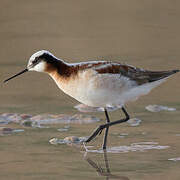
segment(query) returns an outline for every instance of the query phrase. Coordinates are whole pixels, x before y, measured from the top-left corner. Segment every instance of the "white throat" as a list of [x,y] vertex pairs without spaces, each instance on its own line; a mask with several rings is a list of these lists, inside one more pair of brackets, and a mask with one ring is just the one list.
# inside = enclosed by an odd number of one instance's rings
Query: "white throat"
[[46,63],[43,61],[40,62],[33,67],[28,69],[30,70],[28,71],[32,71],[43,72],[45,71]]

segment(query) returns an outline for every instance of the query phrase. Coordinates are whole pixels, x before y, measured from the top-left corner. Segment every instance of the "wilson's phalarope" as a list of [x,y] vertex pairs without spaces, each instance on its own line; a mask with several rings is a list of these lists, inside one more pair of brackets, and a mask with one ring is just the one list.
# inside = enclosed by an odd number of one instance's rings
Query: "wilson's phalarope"
[[[107,140],[108,130],[110,126],[124,122],[129,121],[129,115],[123,106],[129,101],[136,100],[140,96],[149,93],[152,89],[160,84],[165,81],[167,77],[179,71],[180,70],[162,71],[149,71],[138,68],[128,65],[113,62],[109,61],[94,61],[78,63],[71,64],[59,59],[49,52],[44,50],[41,50],[32,55],[30,58],[26,69],[15,75],[5,80],[4,83],[15,77],[28,71],[35,71],[48,73],[54,80],[60,89],[70,96],[74,98],[80,102],[89,106],[96,107],[103,107],[105,112],[106,120],[106,124],[100,125],[85,142],[88,142],[95,138],[99,134],[101,133],[103,129],[106,129],[104,136],[103,149],[106,149],[106,144]],[[120,106],[126,117],[123,119],[111,122],[110,121],[106,107]]]

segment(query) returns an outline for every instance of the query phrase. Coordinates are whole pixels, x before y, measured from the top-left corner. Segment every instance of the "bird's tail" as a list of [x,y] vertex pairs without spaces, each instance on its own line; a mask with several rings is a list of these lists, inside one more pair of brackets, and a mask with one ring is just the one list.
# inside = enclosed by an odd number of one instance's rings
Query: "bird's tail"
[[149,71],[147,72],[149,77],[149,82],[152,82],[160,80],[168,77],[169,76],[174,74],[180,71],[180,70],[172,70],[168,71]]

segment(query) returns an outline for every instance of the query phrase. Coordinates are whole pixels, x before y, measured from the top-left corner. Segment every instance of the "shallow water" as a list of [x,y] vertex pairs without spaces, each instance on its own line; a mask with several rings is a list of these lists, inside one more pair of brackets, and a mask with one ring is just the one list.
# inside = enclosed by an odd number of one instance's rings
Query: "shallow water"
[[[128,0],[124,1],[111,0],[85,1],[80,0],[74,1],[56,0],[51,2],[47,0],[32,1],[2,0],[1,4],[0,19],[1,26],[0,31],[1,46],[0,51],[0,82],[24,68],[30,55],[40,49],[46,49],[51,51],[57,56],[70,62],[75,62],[98,59],[118,61],[148,69],[159,70],[176,69],[180,67],[180,40],[179,36],[180,28],[180,2],[167,0],[151,1]],[[48,128],[32,127],[14,123],[0,123],[0,179],[5,180],[33,179],[38,180],[62,179],[66,180],[97,179],[148,180],[156,179],[179,180],[180,176],[180,142],[180,99],[179,92],[180,86],[179,81],[180,73],[172,77],[159,87],[154,90],[147,96],[141,98],[137,101],[127,105],[127,109],[132,118],[136,118],[142,121],[136,127],[126,123],[111,127],[108,142],[108,153],[101,151],[102,135],[98,136],[95,141],[87,144],[88,153],[82,144],[52,144],[48,142],[53,138],[62,139],[72,136],[81,137],[86,137],[99,125],[104,122],[104,112],[90,112],[84,114],[95,116],[102,121],[86,124],[47,124]],[[47,75],[38,73],[29,72],[23,76],[13,80],[6,84],[0,84],[0,113],[15,113],[36,115],[43,114],[51,114],[55,115],[64,114],[71,116],[79,113],[74,107],[79,103],[65,95],[57,88],[55,84]],[[175,111],[148,112],[144,107],[155,104],[177,109]],[[118,110],[110,113],[111,120],[117,120],[123,114]],[[123,149],[127,151],[122,153]]]

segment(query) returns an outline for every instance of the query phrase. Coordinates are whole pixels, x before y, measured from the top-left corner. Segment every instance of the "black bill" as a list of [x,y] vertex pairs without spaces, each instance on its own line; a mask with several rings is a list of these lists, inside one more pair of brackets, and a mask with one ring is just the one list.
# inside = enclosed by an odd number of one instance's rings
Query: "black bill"
[[26,69],[25,69],[22,71],[11,77],[5,80],[4,79],[4,83],[5,83],[10,80],[28,71],[27,67]]

